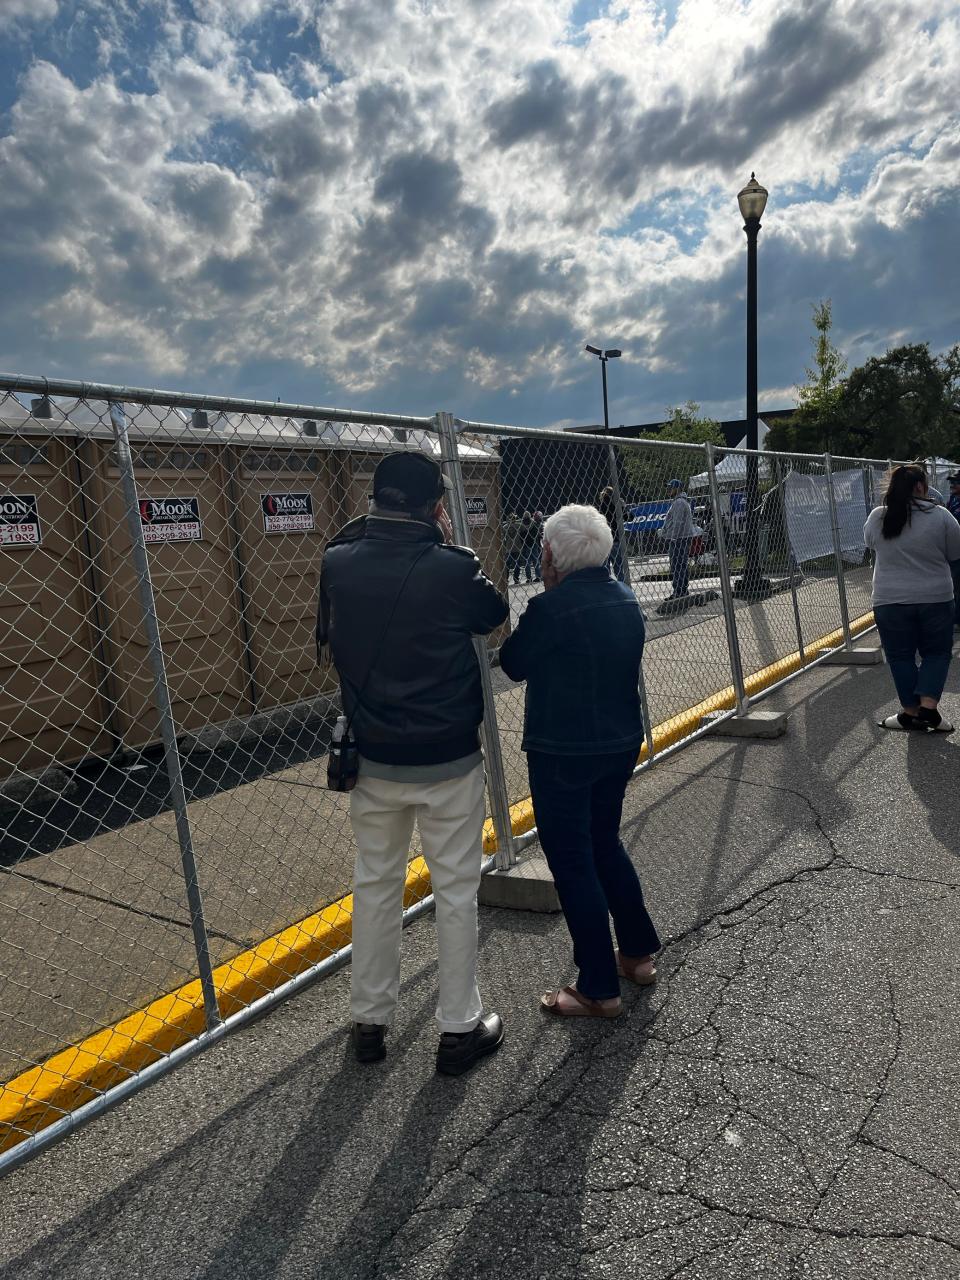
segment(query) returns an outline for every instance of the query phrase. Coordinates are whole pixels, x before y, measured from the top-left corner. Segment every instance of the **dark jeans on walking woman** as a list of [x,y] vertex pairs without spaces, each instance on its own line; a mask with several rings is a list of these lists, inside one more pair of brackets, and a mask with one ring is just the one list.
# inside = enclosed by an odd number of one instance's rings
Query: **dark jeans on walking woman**
[[637,759],[639,747],[626,752],[564,756],[528,751],[529,778],[540,844],[554,879],[574,947],[574,959],[579,971],[576,987],[585,997],[600,1000],[619,996],[620,986],[608,918],[612,916],[620,953],[636,958],[654,953],[662,945],[647,911],[638,875],[620,839],[619,828],[625,791]]
[[883,650],[902,706],[912,707],[922,695],[940,701],[951,660],[955,610],[954,601],[934,603],[875,605],[874,614]]

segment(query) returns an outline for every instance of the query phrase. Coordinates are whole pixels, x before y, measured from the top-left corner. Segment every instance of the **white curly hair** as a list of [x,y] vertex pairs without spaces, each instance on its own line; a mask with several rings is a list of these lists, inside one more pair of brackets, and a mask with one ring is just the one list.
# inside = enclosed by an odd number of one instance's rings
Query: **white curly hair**
[[612,534],[604,516],[593,506],[571,504],[563,507],[545,521],[543,532],[544,542],[549,544],[554,565],[560,574],[567,574],[584,568],[601,566],[608,560],[612,547]]

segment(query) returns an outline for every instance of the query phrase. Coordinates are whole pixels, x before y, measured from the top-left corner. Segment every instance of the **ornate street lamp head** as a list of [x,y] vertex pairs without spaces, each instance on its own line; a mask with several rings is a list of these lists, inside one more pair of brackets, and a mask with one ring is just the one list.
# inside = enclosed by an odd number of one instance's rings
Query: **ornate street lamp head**
[[738,194],[738,201],[741,213],[745,221],[755,220],[759,222],[765,208],[768,196],[767,190],[756,181],[755,174],[751,172],[751,179]]

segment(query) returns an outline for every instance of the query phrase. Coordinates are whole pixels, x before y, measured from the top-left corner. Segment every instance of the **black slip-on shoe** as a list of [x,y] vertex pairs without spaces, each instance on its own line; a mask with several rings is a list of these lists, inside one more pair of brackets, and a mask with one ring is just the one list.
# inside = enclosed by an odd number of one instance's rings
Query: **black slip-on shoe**
[[356,1061],[363,1063],[370,1063],[380,1061],[386,1057],[385,1034],[386,1028],[382,1025],[374,1024],[354,1023],[352,1027],[352,1037]]
[[504,1032],[502,1020],[498,1014],[492,1013],[482,1018],[471,1031],[464,1033],[442,1033],[438,1047],[436,1068],[439,1073],[450,1075],[459,1075],[469,1070],[479,1059],[496,1051],[503,1042]]

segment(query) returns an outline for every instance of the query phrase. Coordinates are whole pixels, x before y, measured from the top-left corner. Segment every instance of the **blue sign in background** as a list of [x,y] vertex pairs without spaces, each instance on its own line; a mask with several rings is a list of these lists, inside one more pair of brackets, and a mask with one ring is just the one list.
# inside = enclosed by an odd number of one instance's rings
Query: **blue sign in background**
[[625,522],[625,530],[632,533],[655,532],[662,528],[667,513],[671,505],[672,500],[663,500],[642,503],[634,505],[629,520]]

